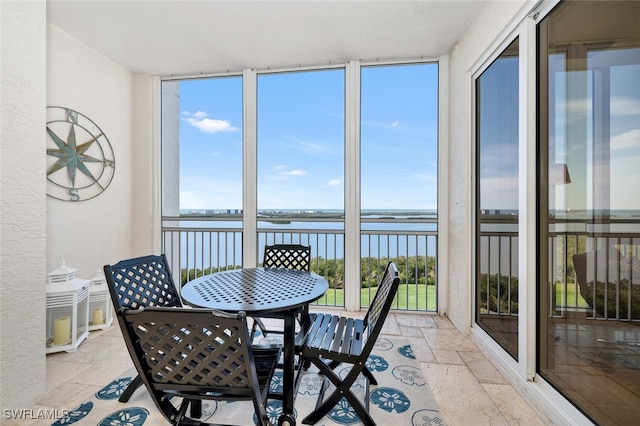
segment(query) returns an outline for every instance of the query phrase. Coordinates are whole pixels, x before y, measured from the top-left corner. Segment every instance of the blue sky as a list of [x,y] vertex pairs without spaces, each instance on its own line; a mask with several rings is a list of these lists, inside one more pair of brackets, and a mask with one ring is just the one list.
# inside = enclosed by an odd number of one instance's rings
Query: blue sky
[[[257,126],[258,153],[258,209],[343,209],[345,164],[344,149],[345,126],[344,121],[344,69],[323,70],[258,75]],[[361,95],[361,159],[362,163],[361,202],[363,209],[411,208],[420,209],[437,209],[437,64],[413,64],[415,65],[363,67]],[[242,77],[224,77],[180,82],[180,209],[238,209],[242,207]]]
[[480,147],[479,151],[480,183],[480,209],[518,210],[519,197],[518,166],[518,126],[519,102],[518,91],[519,65],[518,58],[506,56],[495,61],[483,73],[478,80],[479,88],[479,107],[478,114]]

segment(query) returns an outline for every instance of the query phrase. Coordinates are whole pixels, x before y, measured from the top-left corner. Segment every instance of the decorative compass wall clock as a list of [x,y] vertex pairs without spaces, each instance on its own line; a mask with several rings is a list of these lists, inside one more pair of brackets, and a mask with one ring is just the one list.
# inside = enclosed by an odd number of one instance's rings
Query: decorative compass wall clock
[[47,195],[60,200],[69,201],[84,201],[95,197],[104,191],[112,181],[115,170],[115,160],[113,150],[107,137],[95,123],[83,114],[67,108],[53,106],[47,108]]

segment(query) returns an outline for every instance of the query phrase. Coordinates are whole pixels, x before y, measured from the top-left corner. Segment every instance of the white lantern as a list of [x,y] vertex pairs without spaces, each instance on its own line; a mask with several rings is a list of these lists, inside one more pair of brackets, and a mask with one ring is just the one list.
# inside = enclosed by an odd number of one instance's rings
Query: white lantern
[[113,320],[113,307],[110,298],[105,277],[103,272],[99,270],[90,282],[89,293],[89,331],[104,329],[110,328]]
[[48,274],[48,282],[46,286],[46,353],[65,351],[70,352],[75,351],[80,344],[88,335],[88,324],[89,306],[88,301],[90,280],[75,278],[75,269],[67,267],[63,261],[60,268]]

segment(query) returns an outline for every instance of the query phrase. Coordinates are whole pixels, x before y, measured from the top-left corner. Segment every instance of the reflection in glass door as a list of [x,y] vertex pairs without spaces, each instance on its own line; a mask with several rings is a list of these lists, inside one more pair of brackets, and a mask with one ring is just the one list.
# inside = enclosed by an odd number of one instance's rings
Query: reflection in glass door
[[598,424],[636,424],[640,416],[640,259],[640,85],[640,2],[563,2],[540,22],[538,29],[539,47],[540,104],[539,127],[540,196],[539,283],[539,373]]
[[476,118],[477,168],[476,209],[477,226],[476,245],[476,322],[514,358],[518,357],[518,141],[518,115],[519,43],[516,38],[482,74],[476,81]]

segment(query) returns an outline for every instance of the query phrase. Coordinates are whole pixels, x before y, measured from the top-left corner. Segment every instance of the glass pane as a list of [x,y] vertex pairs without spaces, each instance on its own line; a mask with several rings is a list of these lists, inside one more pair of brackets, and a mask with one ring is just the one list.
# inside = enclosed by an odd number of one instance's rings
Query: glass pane
[[[437,211],[437,149],[438,127],[438,64],[417,64],[409,65],[362,67],[361,110],[361,205],[363,217],[371,210],[401,212],[405,210],[418,211],[435,216]],[[392,199],[380,195],[391,192],[397,195]],[[402,167],[398,167],[394,159],[401,161]]]
[[263,215],[283,213],[287,214],[306,215],[323,212],[335,213],[343,216],[344,202],[344,71],[342,69],[289,73],[267,74],[258,76],[258,127],[257,131],[258,149],[258,211]]
[[[223,77],[216,78],[167,81],[162,82],[162,211],[163,217],[162,250],[168,257],[175,281],[183,283],[200,275],[222,269],[242,266],[242,77]],[[170,221],[165,218],[179,216],[181,221]]]
[[275,243],[302,244],[311,247],[311,270],[324,276],[329,281],[330,289],[316,304],[340,306],[344,304],[344,243],[345,115],[345,69],[274,73],[259,75],[257,87],[257,156],[258,260],[263,260],[263,246]]
[[362,280],[361,306],[366,307],[373,298],[379,279],[390,259],[403,271],[407,272],[392,308],[427,311],[437,311],[436,272],[435,265],[437,236],[438,70],[437,63],[423,63],[362,67],[361,72],[361,213]]
[[[217,78],[174,81],[163,82],[162,118],[163,154],[163,215],[190,214],[208,215],[221,214],[241,215],[242,197],[242,77]],[[174,161],[177,155],[179,162]]]
[[476,282],[476,322],[514,358],[518,358],[518,149],[518,117],[519,43],[516,38],[476,81],[477,117],[476,137],[477,141],[477,216],[478,220]]
[[563,2],[539,24],[541,88],[540,152],[543,226],[539,249],[541,263],[546,266],[540,272],[540,341],[539,356],[540,374],[598,424],[633,424],[640,418],[640,288],[640,199],[637,188],[640,181],[640,35],[640,2]]

